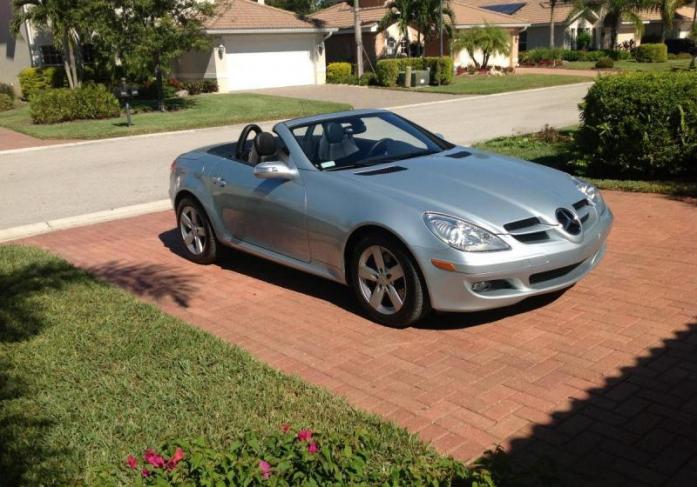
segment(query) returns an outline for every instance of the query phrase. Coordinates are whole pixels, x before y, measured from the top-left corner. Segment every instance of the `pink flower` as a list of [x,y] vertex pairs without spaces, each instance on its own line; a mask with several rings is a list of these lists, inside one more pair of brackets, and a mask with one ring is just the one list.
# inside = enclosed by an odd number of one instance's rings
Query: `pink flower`
[[169,470],[173,470],[181,460],[183,460],[185,456],[184,452],[181,448],[177,447],[173,455],[168,461],[166,465],[167,469]]
[[298,432],[297,437],[297,439],[301,441],[310,441],[312,438],[312,434],[311,430],[307,429],[302,429]]
[[291,427],[290,424],[286,423],[284,423],[281,425],[281,429],[283,433],[288,433]]
[[145,468],[143,468],[141,472],[142,477],[145,478],[149,477],[151,474],[151,472]]
[[319,450],[319,449],[316,443],[313,441],[308,445],[307,450],[310,454],[316,454]]
[[149,464],[156,468],[164,468],[165,464],[164,458],[156,453],[153,449],[147,449],[142,458]]
[[133,470],[137,468],[138,464],[137,458],[132,455],[128,455],[126,462],[129,468]]
[[268,479],[271,475],[271,465],[267,462],[263,460],[259,460],[259,464],[258,464],[262,474],[263,479]]

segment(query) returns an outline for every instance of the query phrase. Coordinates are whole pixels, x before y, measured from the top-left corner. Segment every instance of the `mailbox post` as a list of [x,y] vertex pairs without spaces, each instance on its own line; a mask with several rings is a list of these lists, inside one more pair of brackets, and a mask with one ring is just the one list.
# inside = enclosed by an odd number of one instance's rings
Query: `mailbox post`
[[118,98],[124,101],[128,127],[132,126],[131,109],[129,101],[132,98],[138,95],[138,91],[137,87],[127,85],[125,78],[121,78],[121,86],[114,90],[117,97]]

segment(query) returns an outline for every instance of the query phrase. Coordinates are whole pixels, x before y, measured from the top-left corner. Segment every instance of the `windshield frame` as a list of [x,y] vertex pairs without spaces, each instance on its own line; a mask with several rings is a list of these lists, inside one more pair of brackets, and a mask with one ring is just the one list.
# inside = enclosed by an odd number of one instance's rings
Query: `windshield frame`
[[[303,118],[288,121],[284,123],[285,132],[292,140],[297,151],[307,163],[308,168],[322,172],[327,172],[369,167],[386,164],[400,160],[406,160],[449,150],[456,146],[417,124],[393,112],[385,110],[356,110],[327,115]],[[384,161],[371,158],[364,161],[359,161],[355,164],[322,168],[312,162],[295,135],[295,130],[304,128],[308,129],[314,126],[321,125],[331,122],[343,122],[353,118],[367,118],[370,117],[381,118],[384,122],[395,126],[396,130],[408,132],[388,118],[393,117],[411,129],[427,141],[436,146],[436,150],[425,149],[393,158],[389,157]]]

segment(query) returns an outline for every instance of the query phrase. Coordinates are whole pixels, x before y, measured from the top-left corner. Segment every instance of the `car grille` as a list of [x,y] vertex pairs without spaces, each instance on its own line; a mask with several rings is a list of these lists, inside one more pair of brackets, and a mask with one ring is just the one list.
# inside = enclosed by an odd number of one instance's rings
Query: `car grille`
[[[541,243],[549,240],[552,238],[549,233],[550,225],[542,223],[538,217],[531,217],[507,223],[503,227],[511,236],[522,243],[529,244]],[[590,210],[591,204],[587,199],[583,199],[576,202],[572,205],[576,211],[582,224],[583,228],[591,226],[594,222],[595,214]]]
[[534,285],[542,283],[548,281],[560,278],[570,273],[575,269],[583,263],[581,262],[575,264],[539,273],[532,274],[529,279],[530,285]]

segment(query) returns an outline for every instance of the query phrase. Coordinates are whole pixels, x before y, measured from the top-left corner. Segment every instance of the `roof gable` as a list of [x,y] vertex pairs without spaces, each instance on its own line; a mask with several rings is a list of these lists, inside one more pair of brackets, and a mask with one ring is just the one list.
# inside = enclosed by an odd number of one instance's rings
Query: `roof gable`
[[205,22],[205,27],[209,30],[299,30],[315,29],[322,28],[314,22],[304,19],[292,12],[266,5],[250,0],[225,0],[217,3],[215,14]]

